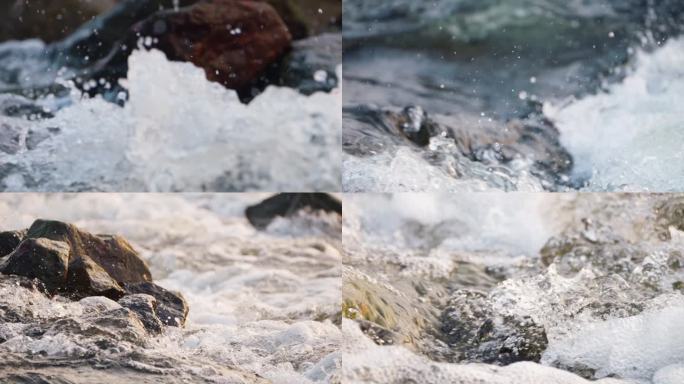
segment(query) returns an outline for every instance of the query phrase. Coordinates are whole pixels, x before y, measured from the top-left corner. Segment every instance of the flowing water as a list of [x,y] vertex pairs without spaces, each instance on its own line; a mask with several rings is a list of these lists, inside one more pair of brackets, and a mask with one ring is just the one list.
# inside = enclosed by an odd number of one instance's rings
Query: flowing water
[[[683,187],[678,183],[682,120],[675,99],[681,93],[684,43],[680,35],[684,21],[684,8],[681,2],[664,0],[596,1],[517,0],[511,1],[442,0],[426,2],[390,0],[380,4],[351,0],[345,2],[344,51],[345,70],[343,184],[347,191],[371,191],[576,190],[601,191],[630,190],[677,191]],[[446,138],[437,134],[428,145],[418,146],[403,137],[410,132],[403,124],[385,120],[387,114],[398,114],[408,106],[420,106],[429,117],[457,132]],[[544,165],[548,156],[568,162],[565,166],[550,169]],[[525,127],[517,137],[509,137],[521,125]]]
[[[107,310],[117,309],[117,303],[102,297],[91,297],[74,302],[58,297],[50,299],[40,293],[20,285],[8,276],[0,278],[0,348],[3,358],[0,381],[33,382],[86,383],[98,382],[125,383],[324,383],[335,381],[341,364],[339,316],[339,293],[341,286],[340,217],[304,214],[288,219],[277,219],[262,233],[250,226],[243,213],[246,206],[257,202],[268,195],[60,195],[8,194],[0,198],[0,229],[5,230],[28,227],[38,217],[70,221],[88,231],[120,234],[129,240],[149,264],[155,282],[168,289],[182,292],[191,308],[185,329],[169,327],[159,336],[139,335],[127,328],[119,329]],[[107,321],[107,327],[92,326],[99,321]]]
[[684,196],[678,195],[620,194],[411,194],[346,196],[343,232],[343,312],[344,354],[343,375],[345,382],[420,383],[505,383],[586,384],[593,380],[608,384],[667,384],[683,382],[684,332],[680,319],[684,312],[682,246],[684,239]]
[[[247,105],[241,102],[236,93],[206,80],[205,71],[188,63],[169,62],[162,52],[146,49],[144,43],[128,59],[127,77],[116,84],[93,80],[78,89],[72,82],[81,72],[64,64],[59,47],[48,46],[37,40],[0,43],[0,189],[8,191],[181,191],[339,190],[341,154],[341,90],[303,95],[293,88],[270,86]],[[91,98],[86,92],[97,87],[105,91]],[[337,66],[338,79],[341,74],[341,66]]]

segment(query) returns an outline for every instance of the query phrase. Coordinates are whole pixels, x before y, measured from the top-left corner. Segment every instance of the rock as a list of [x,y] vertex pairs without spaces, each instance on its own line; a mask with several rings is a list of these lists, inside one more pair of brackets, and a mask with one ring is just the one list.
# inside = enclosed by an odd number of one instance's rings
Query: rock
[[110,9],[114,4],[115,0],[62,0],[58,1],[50,0],[1,0],[0,6],[0,41],[11,40],[21,40],[33,38],[39,38],[46,42],[56,41],[70,34],[86,22],[91,20],[100,13]]
[[154,297],[156,301],[155,315],[160,319],[163,324],[178,327],[182,327],[185,323],[189,309],[187,302],[181,294],[169,291],[155,284],[147,282],[124,284],[124,288],[128,294],[145,294]]
[[[208,80],[218,82],[229,88],[246,93],[250,92],[250,86],[262,76],[267,68],[283,56],[290,48],[292,38],[286,26],[272,7],[265,3],[243,0],[205,0],[177,11],[167,11],[159,12],[134,28],[132,39],[137,40],[138,36],[151,37],[157,40],[152,46],[165,52],[170,60],[191,62],[205,70]],[[133,47],[131,39],[129,39],[129,46]]]
[[103,296],[111,299],[116,300],[124,295],[123,289],[106,271],[87,256],[82,256],[71,261],[68,266],[67,283],[67,291],[78,297],[97,296]]
[[273,6],[282,18],[292,34],[294,39],[298,40],[317,35],[326,32],[339,31],[342,23],[342,0],[263,0]]
[[313,211],[335,212],[342,215],[342,205],[341,201],[331,195],[323,193],[282,193],[269,198],[258,204],[251,206],[246,209],[246,217],[255,228],[262,229],[266,228],[276,217],[287,217],[295,214],[304,209],[309,209]]
[[108,273],[118,284],[125,283],[148,282],[152,280],[149,268],[127,241],[119,236],[95,235],[79,230],[76,226],[59,221],[37,220],[30,227],[27,234],[27,238],[44,238],[66,242],[71,247],[71,260],[88,257]]
[[70,250],[68,243],[41,238],[39,239],[27,238],[8,257],[0,267],[0,273],[22,276],[30,278],[35,278],[43,282],[48,293],[55,293],[66,286],[67,273],[69,261]]
[[156,312],[157,306],[157,301],[153,296],[146,294],[133,294],[122,297],[118,302],[120,305],[131,310],[137,315],[147,331],[154,334],[161,333],[164,324],[161,321],[157,316]]
[[16,249],[26,236],[26,230],[20,230],[18,231],[8,231],[0,232],[0,258],[10,254]]
[[316,92],[329,92],[340,84],[337,75],[337,66],[342,63],[342,39],[341,34],[325,34],[294,42],[292,53],[286,56],[279,65],[275,76],[269,79],[269,83],[298,89],[302,93],[307,95]]
[[491,364],[506,365],[520,361],[530,361],[539,362],[548,342],[544,328],[538,325],[529,317],[501,316],[494,311],[486,297],[479,292],[461,290],[456,292],[441,315],[443,339],[450,347],[453,355],[452,360],[459,362],[479,362]]

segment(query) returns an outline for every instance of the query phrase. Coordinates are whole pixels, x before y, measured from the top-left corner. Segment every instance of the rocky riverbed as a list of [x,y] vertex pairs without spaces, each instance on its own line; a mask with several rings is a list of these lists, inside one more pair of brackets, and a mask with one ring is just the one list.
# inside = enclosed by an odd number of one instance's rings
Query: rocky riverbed
[[682,256],[684,197],[677,195],[619,194],[455,194],[399,194],[391,196],[348,196],[345,201],[343,272],[343,331],[345,335],[343,374],[345,382],[422,383],[524,383],[569,384],[594,382],[616,384],[669,384],[684,381],[681,363],[684,340],[679,318],[684,310]]
[[[14,383],[44,382],[75,383],[109,382],[172,383],[317,383],[339,382],[341,331],[339,327],[340,251],[340,215],[334,211],[326,213],[308,205],[288,214],[273,215],[270,223],[257,230],[245,216],[245,208],[252,206],[252,216],[264,208],[257,204],[268,195],[45,195],[21,194],[0,197],[0,268],[0,349],[4,355],[0,371],[0,381]],[[47,217],[60,221],[38,220]]]

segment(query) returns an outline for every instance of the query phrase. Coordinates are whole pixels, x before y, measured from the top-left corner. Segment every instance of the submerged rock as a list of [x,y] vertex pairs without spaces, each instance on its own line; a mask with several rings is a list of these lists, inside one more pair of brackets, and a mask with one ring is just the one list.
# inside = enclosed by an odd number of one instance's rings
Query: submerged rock
[[38,279],[44,284],[47,292],[54,293],[65,288],[66,284],[69,259],[69,245],[60,241],[55,241],[43,238],[35,239],[30,238],[23,241],[7,258],[0,267],[0,272],[6,274],[10,274]]
[[483,294],[472,291],[459,291],[454,294],[441,316],[443,339],[452,350],[454,360],[461,362],[481,362],[491,364],[507,365],[518,361],[530,361],[539,362],[547,346],[548,341],[544,328],[528,317],[499,316]]
[[[189,310],[186,300],[178,293],[174,293],[152,283],[151,274],[145,262],[125,239],[117,236],[101,235],[93,235],[81,230],[73,225],[57,221],[36,220],[28,231],[0,232],[0,249],[7,250],[19,243],[0,266],[0,272],[40,280],[49,294],[60,294],[73,299],[80,299],[95,296],[101,296],[114,300],[123,300],[122,304],[138,314],[148,330],[159,333],[159,327],[155,326],[154,316],[160,324],[180,327],[184,325]],[[153,312],[152,316],[146,313],[150,307]]]
[[264,229],[277,217],[287,217],[295,214],[304,209],[309,209],[313,211],[321,211],[342,214],[342,204],[340,200],[331,195],[323,193],[282,193],[269,198],[258,204],[248,207],[245,213],[247,218],[253,226],[259,229]]

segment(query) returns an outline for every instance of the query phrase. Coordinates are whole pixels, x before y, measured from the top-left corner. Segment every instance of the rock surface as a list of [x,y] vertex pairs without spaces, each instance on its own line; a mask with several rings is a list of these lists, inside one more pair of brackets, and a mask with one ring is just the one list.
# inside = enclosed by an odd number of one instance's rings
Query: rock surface
[[7,274],[23,276],[30,278],[35,278],[43,282],[47,291],[53,294],[66,286],[67,274],[69,259],[69,245],[63,242],[41,238],[39,239],[26,239],[10,254],[0,267],[0,272]]
[[0,258],[8,255],[18,247],[21,242],[25,237],[27,231],[5,231],[0,233]]
[[145,262],[125,239],[117,236],[90,234],[70,224],[57,221],[38,220],[26,231],[0,232],[0,250],[5,251],[15,247],[0,265],[0,273],[12,275],[39,280],[49,294],[59,294],[76,300],[102,296],[112,300],[120,300],[120,304],[137,314],[145,329],[156,334],[161,331],[160,324],[180,327],[184,325],[189,309],[187,302],[180,294],[169,291],[153,283],[151,274]]
[[156,306],[154,310],[157,316],[163,324],[167,325],[180,327],[184,325],[189,309],[188,305],[185,299],[180,295],[167,290],[155,284],[147,282],[127,284],[124,287],[127,293],[138,294],[143,294],[151,296],[156,299]]
[[118,283],[152,281],[151,273],[147,265],[127,241],[121,237],[104,235],[95,235],[79,230],[76,226],[59,221],[37,220],[30,227],[27,234],[27,238],[46,238],[65,242],[69,244],[71,251],[71,260],[82,258],[89,258],[102,268]]
[[342,1],[338,0],[263,0],[273,6],[278,12],[283,19],[295,39],[297,40],[321,34],[325,32],[336,31],[340,29],[342,22]]
[[293,215],[302,210],[307,208],[313,211],[335,212],[342,215],[342,204],[340,200],[331,195],[323,193],[282,193],[269,198],[258,204],[248,207],[245,213],[247,218],[253,226],[259,229],[264,229],[277,217],[287,217]]

